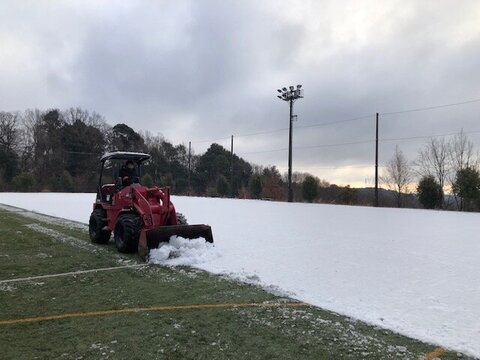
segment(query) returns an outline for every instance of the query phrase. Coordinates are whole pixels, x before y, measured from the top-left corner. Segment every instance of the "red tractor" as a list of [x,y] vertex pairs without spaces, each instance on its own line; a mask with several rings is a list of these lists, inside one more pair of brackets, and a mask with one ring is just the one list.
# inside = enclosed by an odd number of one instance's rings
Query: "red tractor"
[[[104,155],[101,159],[101,168],[96,200],[89,221],[89,233],[92,243],[107,244],[113,231],[115,244],[119,252],[134,252],[138,250],[139,255],[144,259],[148,258],[149,249],[157,248],[161,242],[168,242],[171,236],[180,236],[188,239],[203,238],[208,242],[213,243],[213,237],[211,227],[207,225],[188,225],[181,214],[176,213],[174,205],[170,202],[170,189],[166,187],[149,187],[143,186],[138,182],[142,163],[152,158],[149,154],[129,152],[112,152]],[[119,176],[119,162],[133,162],[138,177],[126,185]],[[114,183],[103,183],[104,172],[110,172]]]

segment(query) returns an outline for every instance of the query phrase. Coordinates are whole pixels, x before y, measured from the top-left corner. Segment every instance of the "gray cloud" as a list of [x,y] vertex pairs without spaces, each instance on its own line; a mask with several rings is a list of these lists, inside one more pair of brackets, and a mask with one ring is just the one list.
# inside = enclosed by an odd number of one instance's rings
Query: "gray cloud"
[[[132,1],[114,5],[95,1],[54,3],[33,1],[25,2],[5,1],[0,4],[0,108],[4,110],[80,106],[102,113],[110,123],[124,122],[137,129],[160,133],[174,142],[193,142],[196,152],[202,152],[210,144],[195,142],[288,127],[288,106],[276,98],[275,88],[302,83],[306,96],[294,105],[298,118],[294,138],[296,147],[343,143],[374,139],[374,112],[386,112],[480,98],[478,65],[480,61],[480,5],[475,1],[387,1],[299,2],[283,1],[191,1]],[[381,117],[381,138],[394,138],[478,130],[480,103],[456,107]],[[373,143],[346,146],[299,149],[294,150],[294,163],[298,169],[307,170],[332,181],[361,183],[373,170],[357,167],[373,162]],[[283,170],[286,166],[286,151],[263,152],[287,147],[287,131],[270,134],[236,138],[236,150],[248,159],[260,164],[275,164]],[[381,161],[386,162],[397,143],[412,161],[424,140],[381,142]],[[351,118],[371,114],[371,118],[329,126],[306,128],[302,126]],[[345,165],[357,166],[350,169],[325,169]],[[472,134],[471,138],[478,146],[480,137]],[[219,142],[228,147],[229,139]]]

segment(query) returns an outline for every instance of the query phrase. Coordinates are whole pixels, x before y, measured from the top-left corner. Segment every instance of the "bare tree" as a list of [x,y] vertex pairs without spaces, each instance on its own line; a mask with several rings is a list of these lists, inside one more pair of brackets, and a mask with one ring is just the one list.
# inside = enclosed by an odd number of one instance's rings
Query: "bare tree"
[[401,208],[402,204],[403,194],[408,193],[409,189],[409,185],[413,178],[413,173],[412,169],[402,151],[396,146],[393,158],[387,163],[385,173],[382,180],[388,187],[396,193],[397,202],[397,206]]
[[21,118],[22,126],[20,134],[20,146],[21,167],[22,171],[32,170],[32,162],[34,158],[34,154],[37,140],[38,140],[38,129],[40,125],[44,113],[38,109],[33,110],[28,108],[23,114]]
[[476,166],[478,161],[477,157],[474,153],[474,147],[473,142],[468,139],[462,129],[459,134],[454,137],[451,143],[449,155],[452,169],[455,172],[462,169],[469,167]]
[[428,176],[433,176],[444,190],[445,184],[451,171],[450,154],[451,143],[445,140],[445,138],[431,138],[420,152],[415,163],[417,167],[417,171],[421,177]]
[[111,126],[107,124],[105,118],[101,115],[95,112],[90,113],[88,110],[79,107],[75,108],[72,107],[68,109],[61,112],[61,116],[64,121],[68,124],[73,124],[78,121],[83,123],[88,126],[92,126],[100,130],[104,134],[108,134],[111,130]]
[[458,172],[464,169],[472,167],[473,168],[477,168],[478,164],[478,156],[474,152],[474,146],[472,141],[470,141],[462,130],[461,132],[452,139],[449,150],[449,157],[451,170],[448,177],[448,182],[452,191],[457,208],[463,208],[462,198],[458,196],[457,192],[455,191],[456,187],[452,186],[456,183],[456,176]]
[[12,151],[16,150],[18,143],[18,135],[19,115],[18,113],[4,112],[0,112],[0,146]]
[[18,136],[18,118],[19,114],[10,112],[0,112],[0,182],[5,179],[8,183],[16,175],[18,168],[18,143],[19,145]]
[[68,124],[72,124],[78,121],[88,124],[89,122],[90,115],[88,110],[85,110],[79,107],[74,108],[72,107],[68,109],[61,112],[61,115],[66,123]]

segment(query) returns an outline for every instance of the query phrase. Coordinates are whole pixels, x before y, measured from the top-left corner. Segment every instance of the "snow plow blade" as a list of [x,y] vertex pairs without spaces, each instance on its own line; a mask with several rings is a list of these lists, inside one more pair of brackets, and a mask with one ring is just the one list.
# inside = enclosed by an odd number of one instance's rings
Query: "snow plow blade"
[[204,238],[208,243],[213,243],[213,236],[211,228],[209,225],[174,225],[170,226],[162,226],[152,230],[142,230],[140,234],[138,253],[143,260],[147,260],[150,249],[154,249],[158,247],[161,242],[168,242],[171,236],[177,236],[188,239]]

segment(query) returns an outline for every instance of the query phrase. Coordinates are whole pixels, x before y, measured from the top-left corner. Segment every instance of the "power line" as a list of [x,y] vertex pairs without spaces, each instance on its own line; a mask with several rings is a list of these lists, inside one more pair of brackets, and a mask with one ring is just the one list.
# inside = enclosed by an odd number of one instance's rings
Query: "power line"
[[205,140],[191,141],[191,143],[199,143],[214,142],[224,140],[228,140],[231,138],[229,137],[225,137],[221,138],[213,139],[209,140]]
[[[342,146],[369,143],[375,140],[361,140],[363,141],[349,142],[342,143],[328,144],[316,145],[306,146],[302,146],[292,147],[297,150],[300,149],[305,149],[318,148],[329,147]],[[252,154],[264,153],[271,152],[277,152],[281,151],[288,150],[287,148],[282,148],[280,149],[276,149],[260,151],[249,152],[239,153],[239,155]]]
[[[362,144],[375,142],[375,138],[370,140],[364,140],[352,142],[347,142],[328,144],[324,144],[307,146],[303,146],[293,147],[297,150],[317,148],[333,147],[340,146],[344,146]],[[380,142],[397,141],[401,141],[421,139],[443,137],[452,136],[460,134],[460,132],[452,132],[454,133],[438,134],[416,136],[397,138],[393,138],[379,139]],[[237,153],[239,155],[243,155],[264,153],[285,151],[288,148],[283,148],[277,149],[258,151]],[[473,131],[463,131],[463,134],[473,134],[480,133],[480,130]]]
[[260,132],[243,134],[239,135],[235,135],[235,137],[247,137],[261,135],[274,133],[278,132],[285,131],[289,130],[289,128],[278,128],[280,129],[264,131]]
[[[280,149],[265,150],[261,151],[245,152],[237,153],[237,155],[243,155],[254,154],[267,153],[283,151],[287,151],[289,149],[287,148],[282,148]],[[294,149],[296,149],[295,146]]]
[[[317,166],[309,167],[310,170],[323,169],[334,169],[353,168],[370,168],[374,167],[374,164],[367,164],[363,165],[351,165],[331,166]],[[304,172],[308,170],[300,169],[297,171],[302,171]],[[385,167],[386,166],[378,165],[381,167]]]
[[[335,121],[319,123],[311,124],[309,125],[295,126],[295,129],[298,129],[309,128],[327,126],[329,125],[342,123],[355,121],[365,119],[371,117],[375,115],[370,114],[372,115],[367,115],[359,117],[351,118]],[[235,135],[237,137],[246,137],[274,133],[289,130],[289,128],[279,128],[279,129],[264,131],[260,132]]]
[[306,128],[318,127],[325,126],[342,123],[355,121],[365,119],[370,118],[375,116],[375,114],[372,114],[368,115],[352,118],[342,120],[327,122],[314,124],[301,126],[296,126],[295,129]]
[[[379,141],[395,141],[412,140],[419,139],[434,138],[451,136],[458,135],[461,133],[459,132],[455,132],[453,133],[439,134],[431,135],[413,136],[411,137],[395,138],[379,139]],[[463,134],[473,134],[480,133],[480,131],[476,130],[477,131],[471,131],[465,132],[464,130]]]
[[407,113],[422,111],[424,111],[436,109],[449,107],[463,105],[478,102],[480,102],[480,99],[472,99],[474,100],[470,100],[461,102],[446,104],[427,107],[410,109],[404,110],[387,112],[383,113],[380,113],[380,115],[384,115],[382,116],[389,115]]
[[[385,116],[399,114],[416,112],[425,111],[449,107],[458,106],[474,103],[480,102],[480,99],[473,99],[470,100],[459,102],[432,106],[394,111],[379,113],[379,115]],[[324,122],[311,124],[309,125],[295,126],[295,129],[300,129],[309,128],[320,127],[356,121],[365,119],[370,118],[374,118],[375,114],[370,114],[362,116],[334,121]],[[288,130],[288,128],[279,128],[275,129],[257,132],[234,135],[236,137],[248,137],[253,136],[264,135]],[[227,140],[231,137],[224,137],[222,138],[208,140],[192,141],[192,143],[198,143],[213,142],[221,140]]]
[[[342,123],[355,121],[369,118],[375,115],[373,114],[367,115],[358,117],[345,119],[336,121],[318,123],[307,125],[299,126],[295,126],[295,129],[311,128],[315,127],[319,127]],[[241,137],[248,137],[275,133],[289,130],[289,128],[280,128],[258,132],[249,133],[234,135],[236,138]],[[192,141],[192,143],[198,143],[213,142],[221,140],[226,140],[231,138],[229,137],[222,138],[209,140]]]
[[295,149],[307,149],[314,148],[331,147],[342,146],[353,145],[369,143],[374,141],[376,140],[360,140],[362,141],[346,142],[342,143],[326,144],[319,145],[303,146],[296,147]]

